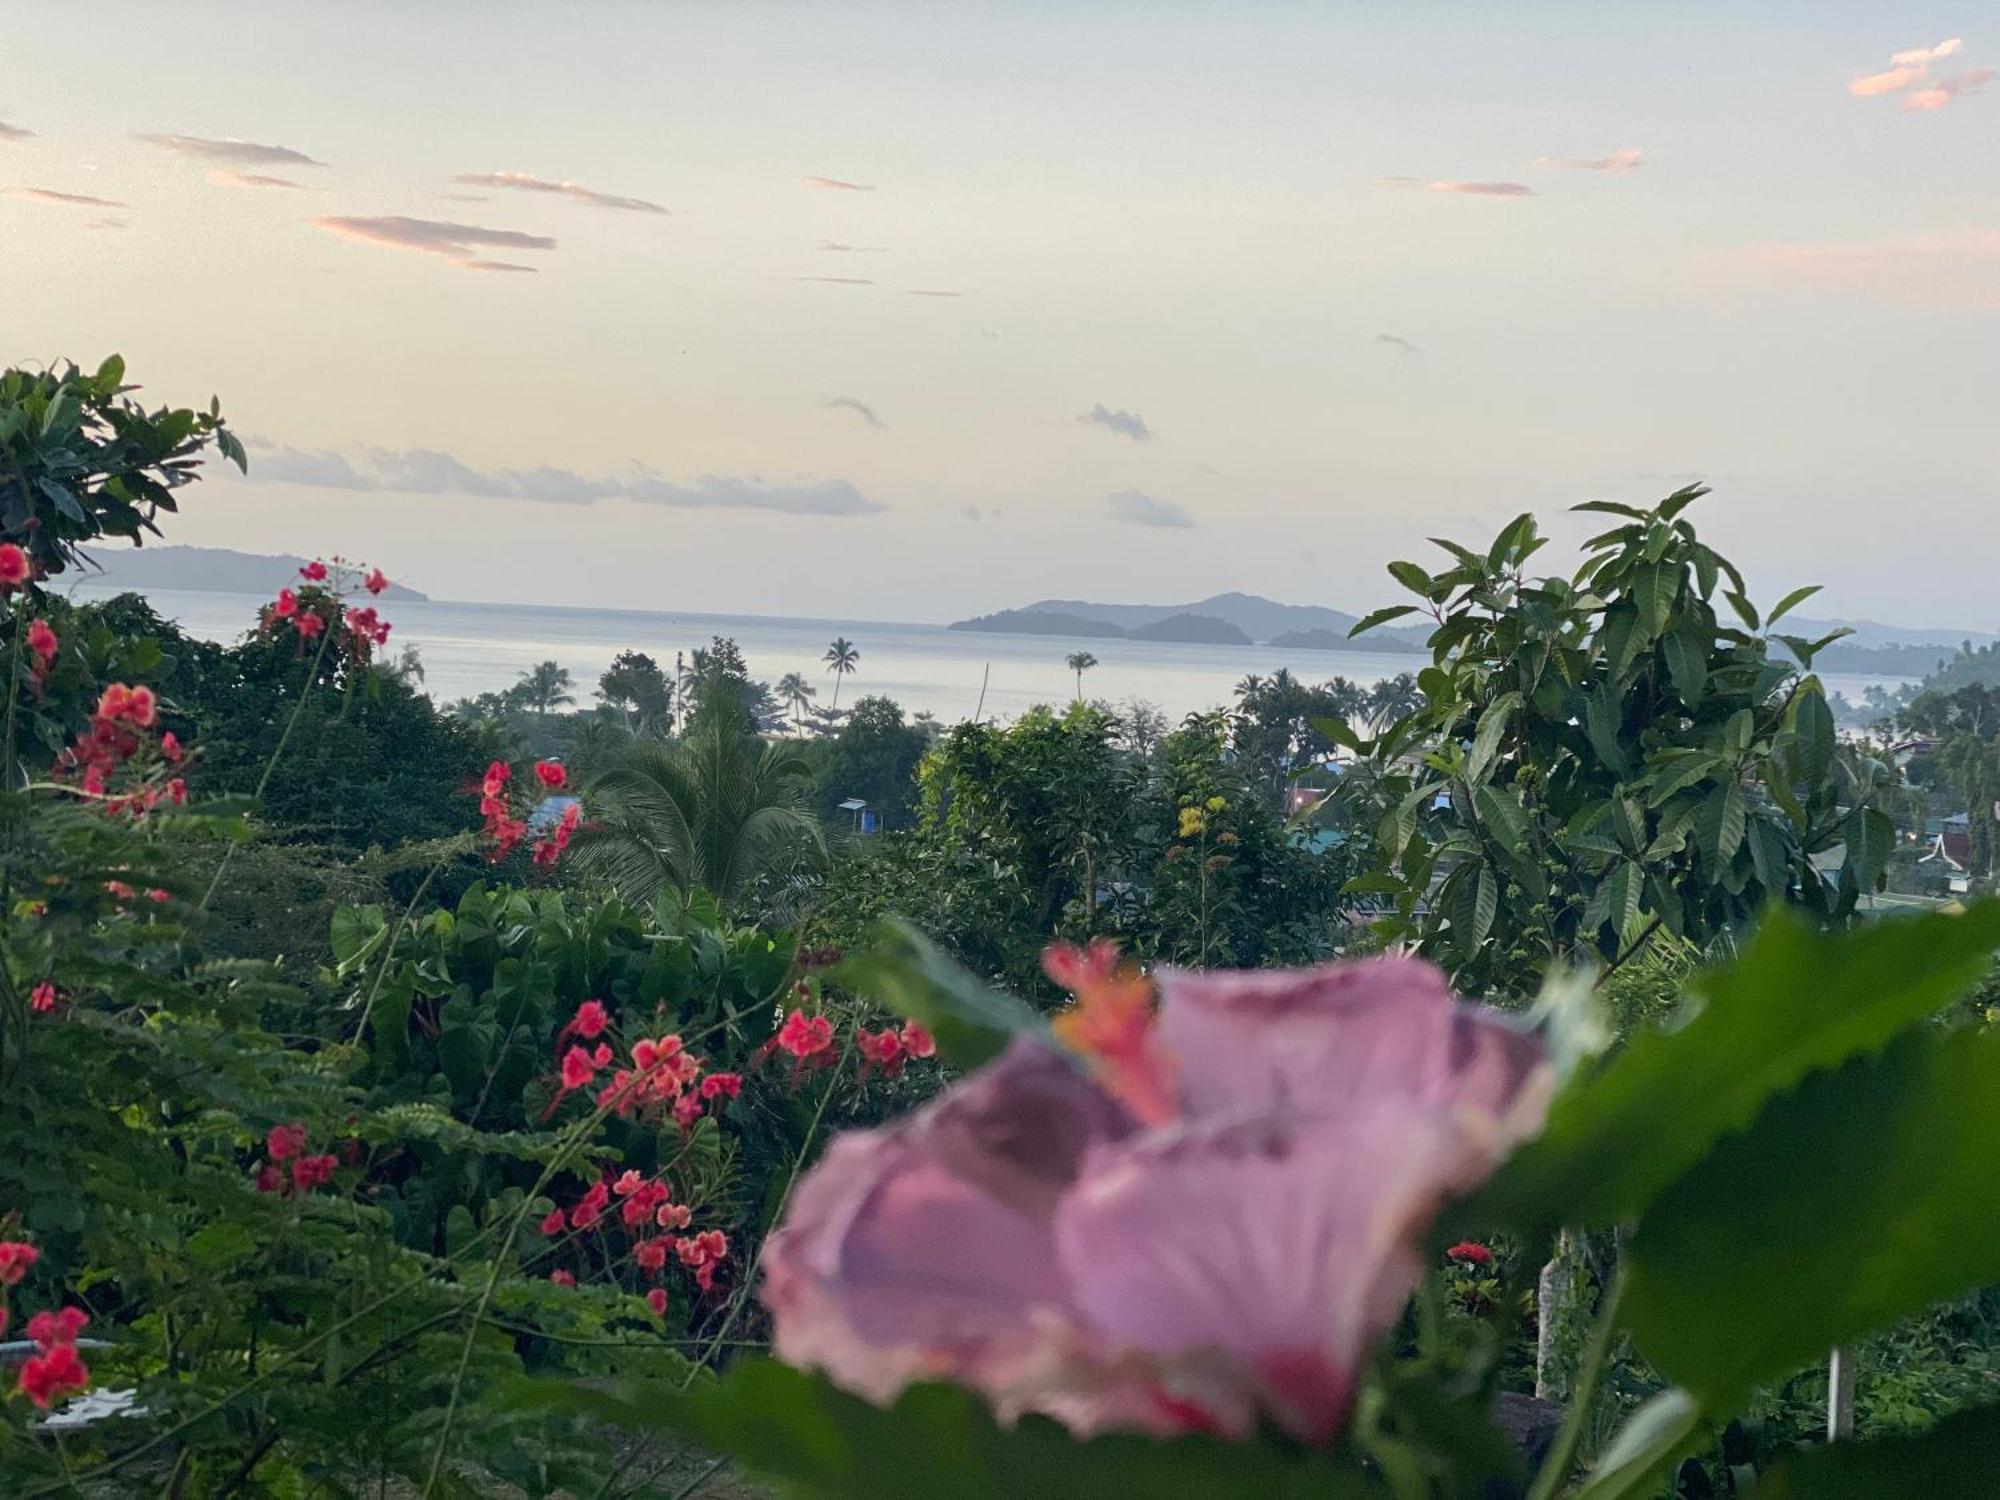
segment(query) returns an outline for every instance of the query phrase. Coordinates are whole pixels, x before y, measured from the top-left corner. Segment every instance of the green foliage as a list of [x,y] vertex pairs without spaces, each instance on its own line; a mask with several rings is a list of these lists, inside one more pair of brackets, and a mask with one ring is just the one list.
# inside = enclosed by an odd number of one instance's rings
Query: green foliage
[[673,688],[658,663],[649,655],[631,649],[619,653],[599,679],[598,695],[603,702],[621,714],[627,727],[635,732],[658,736],[665,734],[671,725]]
[[846,960],[831,977],[837,982],[932,1030],[941,1052],[960,1068],[971,1069],[995,1057],[1016,1035],[1042,1035],[1046,1029],[1038,1013],[1015,997],[992,989],[956,963],[912,925],[890,921],[868,951]]
[[2000,1443],[2000,1407],[1988,1407],[1947,1416],[1932,1432],[1920,1437],[1899,1437],[1868,1443],[1846,1443],[1789,1455],[1756,1482],[1757,1500],[1875,1500],[1894,1495],[1921,1495],[1930,1500],[1981,1500],[1993,1491],[1993,1455]]
[[[1527,514],[1510,523],[1485,552],[1441,542],[1454,565],[1434,576],[1407,562],[1390,567],[1438,622],[1430,638],[1434,664],[1417,675],[1425,704],[1366,743],[1345,734],[1369,759],[1347,811],[1373,829],[1375,868],[1363,887],[1395,898],[1383,935],[1414,940],[1474,991],[1529,994],[1548,965],[1581,957],[1613,963],[1657,927],[1699,943],[1743,925],[1769,901],[1790,901],[1835,921],[1881,883],[1894,828],[1875,804],[1887,773],[1837,755],[1833,719],[1818,682],[1772,654],[1775,639],[1808,664],[1820,643],[1764,634],[1735,567],[1701,541],[1682,512],[1705,491],[1693,486],[1647,511],[1607,503],[1586,505],[1626,519],[1590,542],[1575,578],[1529,579],[1524,569],[1545,541]],[[1843,845],[1846,860],[1830,883],[1812,857]],[[1743,627],[1717,614],[1724,598]]]
[[124,360],[113,354],[90,376],[71,364],[41,374],[13,368],[0,374],[0,532],[26,549],[44,574],[55,576],[82,560],[80,546],[106,536],[138,542],[144,534],[158,535],[157,515],[179,509],[174,492],[195,478],[204,451],[212,442],[224,456],[245,468],[244,449],[225,425],[216,402],[205,411],[163,407],[150,412],[128,397]]
[[846,799],[859,797],[881,816],[885,829],[906,826],[911,820],[917,796],[917,770],[930,745],[930,736],[920,727],[906,723],[901,708],[891,699],[873,696],[858,700],[816,757],[819,816],[831,826],[844,815],[837,805]]

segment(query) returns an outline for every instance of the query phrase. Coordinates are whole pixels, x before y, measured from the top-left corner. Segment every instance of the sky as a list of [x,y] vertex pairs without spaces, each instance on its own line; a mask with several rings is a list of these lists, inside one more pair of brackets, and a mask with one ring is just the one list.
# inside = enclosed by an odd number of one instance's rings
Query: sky
[[1768,601],[1798,583],[1826,584],[1815,613],[1988,628],[2000,509],[2000,13],[1981,3],[1130,5],[387,4],[163,6],[102,1],[0,12],[0,363],[124,358],[150,401],[221,403],[252,451],[250,478],[216,475],[187,497],[169,541],[366,558],[438,598],[867,619],[947,620],[1051,596],[1174,603],[1229,589],[1359,611],[1397,599],[1382,565],[1438,536],[1482,541],[1523,508],[1574,538],[1565,507],[1586,499],[1653,500],[1698,477],[1717,491],[1693,515]]

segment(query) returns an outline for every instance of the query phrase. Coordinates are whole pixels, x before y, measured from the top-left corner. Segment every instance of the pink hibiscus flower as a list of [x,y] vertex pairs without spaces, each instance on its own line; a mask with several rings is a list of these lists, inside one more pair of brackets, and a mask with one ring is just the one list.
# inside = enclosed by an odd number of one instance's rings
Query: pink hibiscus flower
[[1248,1435],[1265,1418],[1316,1444],[1340,1431],[1373,1341],[1394,1322],[1426,1267],[1419,1241],[1442,1203],[1480,1183],[1512,1145],[1540,1128],[1551,1079],[1538,1043],[1494,1015],[1458,1003],[1435,968],[1411,958],[1381,958],[1292,972],[1160,974],[1158,1015],[1138,1015],[1130,972],[1116,972],[1108,949],[1056,963],[1079,991],[1081,1016],[1108,997],[1116,1046],[1086,1060],[1027,1037],[926,1107],[883,1128],[838,1138],[804,1183],[767,1249],[764,1291],[779,1356],[884,1403],[913,1381],[950,1379],[982,1391],[1004,1421],[1034,1410],[1086,1433],[1113,1428]]

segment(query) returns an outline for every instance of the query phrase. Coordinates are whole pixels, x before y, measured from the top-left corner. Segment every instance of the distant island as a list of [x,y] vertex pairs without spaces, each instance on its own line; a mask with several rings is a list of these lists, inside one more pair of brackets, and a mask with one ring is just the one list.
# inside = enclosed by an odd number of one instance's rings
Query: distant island
[[1408,651],[1418,649],[1429,630],[1425,627],[1381,628],[1354,640],[1347,635],[1359,617],[1333,608],[1282,604],[1259,596],[1232,591],[1183,605],[1131,605],[1052,599],[951,624],[953,630],[1240,645],[1259,644],[1310,649],[1365,651]]
[[[250,554],[229,549],[192,546],[166,546],[103,550],[90,554],[99,571],[81,570],[77,581],[138,590],[149,588],[269,596],[285,584],[295,584],[307,559],[291,555]],[[382,596],[386,600],[428,602],[427,594],[393,582]]]

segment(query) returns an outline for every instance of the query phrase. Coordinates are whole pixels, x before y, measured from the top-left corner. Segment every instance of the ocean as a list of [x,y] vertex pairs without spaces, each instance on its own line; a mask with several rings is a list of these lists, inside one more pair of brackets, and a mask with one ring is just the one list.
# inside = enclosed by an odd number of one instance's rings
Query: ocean
[[[412,642],[421,653],[425,689],[440,703],[508,687],[530,666],[551,658],[571,671],[580,705],[591,702],[598,678],[620,650],[648,652],[672,675],[675,657],[724,635],[737,641],[754,676],[771,683],[796,670],[818,687],[821,706],[832,699],[833,679],[820,658],[835,635],[848,637],[860,650],[859,668],[839,688],[843,705],[870,694],[891,697],[910,714],[927,711],[946,723],[975,717],[1009,721],[1037,704],[1067,704],[1075,694],[1075,679],[1064,663],[1070,652],[1087,649],[1099,660],[1083,679],[1086,695],[1116,704],[1139,698],[1174,718],[1227,704],[1242,678],[1285,668],[1308,683],[1340,676],[1365,684],[1422,667],[1429,658],[1413,653],[1308,650],[961,632],[935,625],[474,603],[391,601],[380,610],[393,624],[390,651]],[[228,643],[252,629],[262,596],[154,589],[144,591],[156,610],[199,638]],[[1868,683],[1892,688],[1903,678],[1830,675],[1826,684],[1857,700]],[[105,597],[115,589],[80,583],[72,590],[79,599]]]

